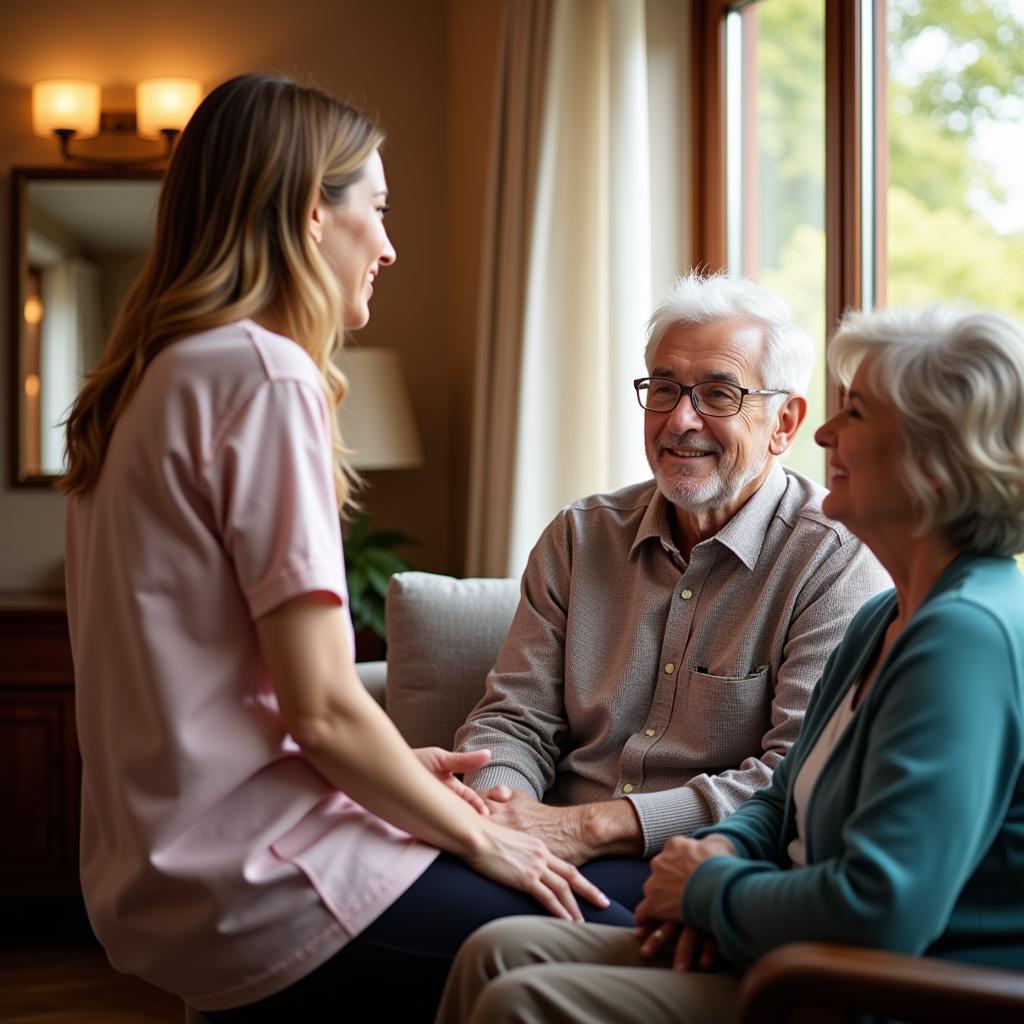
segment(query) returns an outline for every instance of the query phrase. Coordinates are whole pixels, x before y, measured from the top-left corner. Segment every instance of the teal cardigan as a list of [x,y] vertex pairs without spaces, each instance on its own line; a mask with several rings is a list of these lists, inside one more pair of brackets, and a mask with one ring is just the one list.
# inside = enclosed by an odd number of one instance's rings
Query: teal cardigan
[[894,590],[876,596],[858,613],[827,665],[809,704],[801,735],[774,773],[773,781],[726,820],[695,835],[724,834],[732,840],[740,856],[711,858],[696,869],[683,895],[683,920],[714,935],[722,954],[743,967],[782,943],[799,940],[825,940],[1024,969],[1024,581],[1013,560],[963,554],[948,567],[890,650],[864,700],[823,767],[806,809],[806,867],[791,868],[786,847],[796,834],[791,790],[800,766],[897,612]]

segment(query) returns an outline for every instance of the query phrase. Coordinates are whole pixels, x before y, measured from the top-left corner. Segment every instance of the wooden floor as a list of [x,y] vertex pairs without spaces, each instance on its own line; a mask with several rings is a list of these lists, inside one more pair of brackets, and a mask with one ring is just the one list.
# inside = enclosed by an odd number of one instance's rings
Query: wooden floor
[[0,1020],[6,1024],[161,1024],[184,1024],[184,1008],[180,1000],[140,981],[113,971],[99,947],[41,947],[35,950],[0,948]]

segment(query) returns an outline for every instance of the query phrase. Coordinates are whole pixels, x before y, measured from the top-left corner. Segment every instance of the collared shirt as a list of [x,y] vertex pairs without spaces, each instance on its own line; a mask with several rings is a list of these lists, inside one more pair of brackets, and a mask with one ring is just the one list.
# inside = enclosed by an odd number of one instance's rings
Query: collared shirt
[[560,512],[538,540],[523,576],[520,603],[481,700],[455,738],[457,749],[490,748],[491,763],[467,779],[476,790],[504,784],[552,804],[568,805],[624,797],[632,800],[642,828],[646,855],[654,854],[670,837],[721,820],[763,785],[796,737],[810,692],[855,612],[869,596],[892,584],[875,559],[847,530],[821,513],[822,488],[800,475],[776,466],[756,493],[716,535],[694,546],[687,563],[673,541],[668,518],[673,510],[651,481],[578,501]]

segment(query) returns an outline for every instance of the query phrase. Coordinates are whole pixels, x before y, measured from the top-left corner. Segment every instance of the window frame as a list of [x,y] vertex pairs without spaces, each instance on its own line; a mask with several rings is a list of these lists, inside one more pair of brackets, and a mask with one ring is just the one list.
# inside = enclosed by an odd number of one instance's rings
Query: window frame
[[[886,0],[825,0],[825,287],[826,335],[830,337],[845,310],[863,308],[866,298],[876,305],[885,303],[886,261],[886,198],[888,169],[886,99]],[[692,212],[694,264],[717,270],[727,267],[726,96],[726,16],[772,0],[694,0],[691,5],[693,204]],[[862,170],[866,84],[871,86],[869,120],[871,134],[873,182],[865,182]],[[873,19],[872,52],[873,81],[865,84],[862,33],[865,12]],[[866,187],[871,190],[873,238],[865,242],[862,220]],[[829,382],[826,415],[832,415],[841,400],[837,389]],[[864,288],[864,262],[872,269],[868,289]],[[865,260],[865,243],[872,247],[870,262]]]

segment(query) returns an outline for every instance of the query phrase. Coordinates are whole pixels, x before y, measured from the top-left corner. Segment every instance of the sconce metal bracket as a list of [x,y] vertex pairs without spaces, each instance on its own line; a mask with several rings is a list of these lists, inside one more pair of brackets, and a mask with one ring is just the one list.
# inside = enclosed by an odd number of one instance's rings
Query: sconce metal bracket
[[134,110],[127,110],[123,111],[101,111],[100,118],[100,134],[110,133],[135,135],[137,126],[137,118]]
[[[180,132],[176,129],[162,129],[163,147],[162,152],[141,157],[125,158],[114,158],[110,157],[98,158],[71,152],[70,144],[77,132],[69,129],[55,129],[54,133],[58,138],[62,158],[67,162],[94,167],[111,167],[146,166],[164,162],[169,159],[176,139]],[[104,112],[101,116],[101,132],[110,131],[120,134],[134,134],[136,119],[134,112]]]

